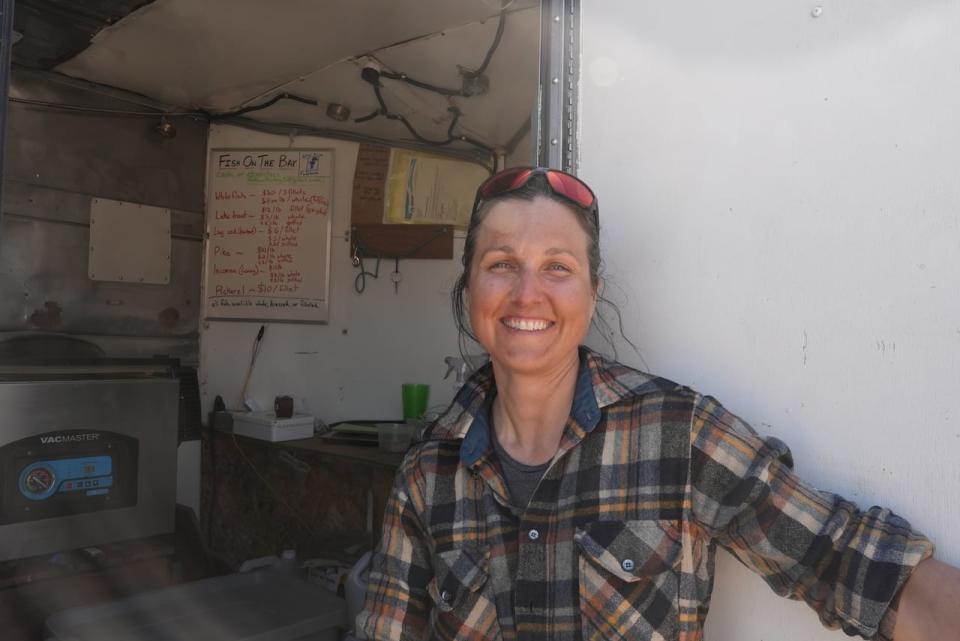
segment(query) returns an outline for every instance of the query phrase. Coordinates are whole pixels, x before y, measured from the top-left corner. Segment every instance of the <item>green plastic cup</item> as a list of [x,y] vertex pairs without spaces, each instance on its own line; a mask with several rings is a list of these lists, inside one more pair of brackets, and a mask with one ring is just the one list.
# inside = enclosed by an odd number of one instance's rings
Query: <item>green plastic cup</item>
[[403,416],[404,420],[413,419],[420,419],[427,410],[429,398],[429,385],[425,384],[407,383],[402,385],[402,394]]

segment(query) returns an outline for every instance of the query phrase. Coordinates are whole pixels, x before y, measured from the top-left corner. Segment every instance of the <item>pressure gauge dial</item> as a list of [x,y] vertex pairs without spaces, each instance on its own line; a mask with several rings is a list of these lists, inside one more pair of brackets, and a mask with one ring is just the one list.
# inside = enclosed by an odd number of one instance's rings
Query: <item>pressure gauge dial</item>
[[32,467],[26,471],[21,480],[21,491],[30,499],[44,498],[52,493],[54,489],[56,481],[56,477],[52,469],[44,465],[38,465]]

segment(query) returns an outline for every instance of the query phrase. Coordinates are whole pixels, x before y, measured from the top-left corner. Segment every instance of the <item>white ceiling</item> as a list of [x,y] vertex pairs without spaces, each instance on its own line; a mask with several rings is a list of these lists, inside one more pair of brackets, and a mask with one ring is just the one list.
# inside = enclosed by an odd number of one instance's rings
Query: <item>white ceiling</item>
[[[284,91],[320,102],[319,107],[283,100],[266,109],[245,114],[260,121],[341,130],[394,140],[413,139],[401,123],[379,117],[363,124],[352,121],[378,108],[372,87],[359,77],[364,61],[375,60],[385,68],[442,87],[459,88],[461,81],[457,66],[478,69],[497,32],[499,0],[157,0],[97,34],[89,48],[56,69],[69,75],[143,94],[168,105],[223,113],[263,102]],[[405,115],[422,136],[444,140],[452,116],[448,109],[453,103],[463,112],[454,133],[474,137],[494,147],[504,147],[529,118],[535,106],[539,68],[539,1],[515,0],[509,4],[503,38],[485,73],[490,79],[490,92],[482,96],[449,98],[393,80],[382,79],[384,98],[391,112]],[[335,101],[351,109],[351,121],[340,123],[326,116],[325,106]]]

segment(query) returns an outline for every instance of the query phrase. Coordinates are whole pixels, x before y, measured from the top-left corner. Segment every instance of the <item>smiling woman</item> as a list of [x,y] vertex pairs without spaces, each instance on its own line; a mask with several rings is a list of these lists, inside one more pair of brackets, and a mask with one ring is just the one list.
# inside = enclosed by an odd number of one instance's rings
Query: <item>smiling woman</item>
[[[472,377],[422,441],[407,453],[385,515],[384,533],[357,628],[369,639],[613,639],[700,641],[709,605],[717,545],[726,548],[781,595],[806,601],[826,626],[873,639],[931,639],[955,635],[950,604],[960,597],[958,571],[930,559],[933,544],[896,514],[877,506],[863,511],[839,496],[817,490],[794,475],[790,450],[776,438],[763,437],[708,395],[607,360],[583,346],[599,294],[598,212],[593,192],[575,177],[553,170],[520,168],[494,175],[479,188],[465,244],[464,269],[453,296],[458,325],[490,353],[490,364]],[[939,632],[916,627],[931,621],[947,622]]]
[[596,303],[597,287],[592,277],[588,256],[589,238],[579,224],[570,206],[540,195],[532,200],[505,199],[489,206],[476,230],[475,253],[469,265],[468,298],[470,324],[479,343],[489,352],[495,375],[502,387],[525,392],[522,396],[506,394],[497,396],[492,407],[499,443],[515,460],[527,464],[541,464],[549,460],[555,452],[561,436],[579,366],[578,347],[586,337]]
[[511,372],[545,376],[555,375],[557,368],[577,368],[577,348],[586,336],[595,305],[597,292],[591,278],[587,252],[588,236],[576,222],[575,214],[566,205],[541,197],[531,201],[504,201],[491,206],[477,231],[476,254],[470,266],[469,297],[470,322],[479,342],[490,352],[493,362]]

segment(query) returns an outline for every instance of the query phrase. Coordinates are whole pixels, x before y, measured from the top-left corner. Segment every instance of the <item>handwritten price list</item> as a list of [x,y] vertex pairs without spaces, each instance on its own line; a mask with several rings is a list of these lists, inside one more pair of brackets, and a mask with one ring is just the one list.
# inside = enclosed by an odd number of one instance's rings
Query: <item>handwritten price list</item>
[[208,220],[206,298],[208,317],[273,319],[321,322],[326,320],[326,298],[330,221],[330,193],[332,189],[332,151],[258,151],[214,150],[211,154],[211,179],[208,195]]

